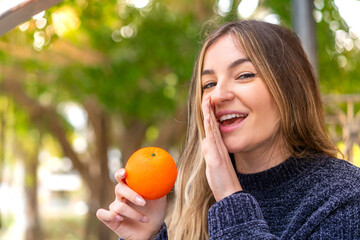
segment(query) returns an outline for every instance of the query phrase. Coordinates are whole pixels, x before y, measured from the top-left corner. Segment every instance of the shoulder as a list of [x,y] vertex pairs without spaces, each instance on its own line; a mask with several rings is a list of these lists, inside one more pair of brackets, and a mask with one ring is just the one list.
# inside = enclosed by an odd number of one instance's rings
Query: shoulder
[[318,167],[315,172],[316,174],[323,175],[324,178],[328,180],[335,180],[341,182],[346,181],[348,184],[348,181],[354,180],[360,180],[360,168],[354,165],[347,161],[340,159],[329,157],[324,156],[314,159],[315,161],[319,161]]
[[328,157],[323,156],[323,157],[315,159],[315,161],[319,161],[319,163],[313,172],[313,186],[312,190],[315,191],[330,195],[333,197],[345,200],[346,199],[360,199],[360,168],[359,168],[347,161],[340,159]]
[[[302,179],[300,185],[304,189],[302,198],[295,213],[295,219],[297,219],[297,224],[304,224],[304,220],[307,226],[317,226],[321,228],[319,234],[323,234],[327,232],[336,231],[341,232],[345,229],[342,223],[356,224],[350,226],[352,227],[359,224],[358,219],[360,215],[360,169],[352,164],[344,160],[323,156],[309,159],[312,169]],[[307,228],[309,234],[315,230],[312,228]],[[341,239],[355,239],[353,238],[338,238]],[[314,239],[318,239],[316,236]]]

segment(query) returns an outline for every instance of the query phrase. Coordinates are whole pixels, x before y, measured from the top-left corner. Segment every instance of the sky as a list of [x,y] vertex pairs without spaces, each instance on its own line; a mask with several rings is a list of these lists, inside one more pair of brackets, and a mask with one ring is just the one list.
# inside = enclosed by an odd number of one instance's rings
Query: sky
[[0,0],[0,15],[13,7],[23,2],[29,1],[27,0]]
[[360,1],[356,0],[334,0],[335,4],[338,6],[340,14],[342,17],[347,23],[350,28],[350,30],[354,33],[359,37],[360,37]]

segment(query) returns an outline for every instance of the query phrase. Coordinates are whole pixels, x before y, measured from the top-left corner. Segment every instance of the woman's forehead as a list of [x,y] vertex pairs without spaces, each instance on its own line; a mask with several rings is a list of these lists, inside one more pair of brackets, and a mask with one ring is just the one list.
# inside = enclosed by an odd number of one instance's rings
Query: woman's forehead
[[238,59],[248,58],[244,53],[236,37],[229,34],[222,36],[212,43],[207,49],[204,54],[203,65],[203,69],[212,65],[214,67],[219,64],[232,62]]

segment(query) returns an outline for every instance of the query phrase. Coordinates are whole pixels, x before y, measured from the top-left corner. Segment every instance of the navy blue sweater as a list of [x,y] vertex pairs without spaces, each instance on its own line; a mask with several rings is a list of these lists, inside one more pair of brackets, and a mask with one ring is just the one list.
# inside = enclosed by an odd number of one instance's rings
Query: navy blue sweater
[[[277,166],[263,172],[252,174],[237,174],[244,191],[233,194],[216,203],[209,209],[208,216],[209,239],[343,239],[360,239],[360,169],[345,161],[324,156],[320,156],[309,159],[297,159],[291,158]],[[164,224],[156,239],[167,239],[166,225]]]
[[246,192],[234,194],[218,202],[211,207],[208,215],[210,239],[360,239],[360,169],[345,161],[322,156],[315,158],[298,160],[291,158],[279,165],[264,172],[248,175],[238,174],[241,185]]

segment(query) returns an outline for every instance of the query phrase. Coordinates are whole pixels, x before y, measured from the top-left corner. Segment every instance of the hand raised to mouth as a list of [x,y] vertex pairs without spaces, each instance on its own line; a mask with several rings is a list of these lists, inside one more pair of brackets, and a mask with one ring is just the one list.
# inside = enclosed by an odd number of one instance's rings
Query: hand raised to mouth
[[205,138],[202,140],[201,145],[206,164],[206,174],[208,182],[216,201],[218,201],[238,191],[243,190],[237,177],[227,149],[224,143],[220,132],[218,123],[213,110],[213,104],[210,97],[207,97],[202,104],[202,109],[204,117],[204,122]]

